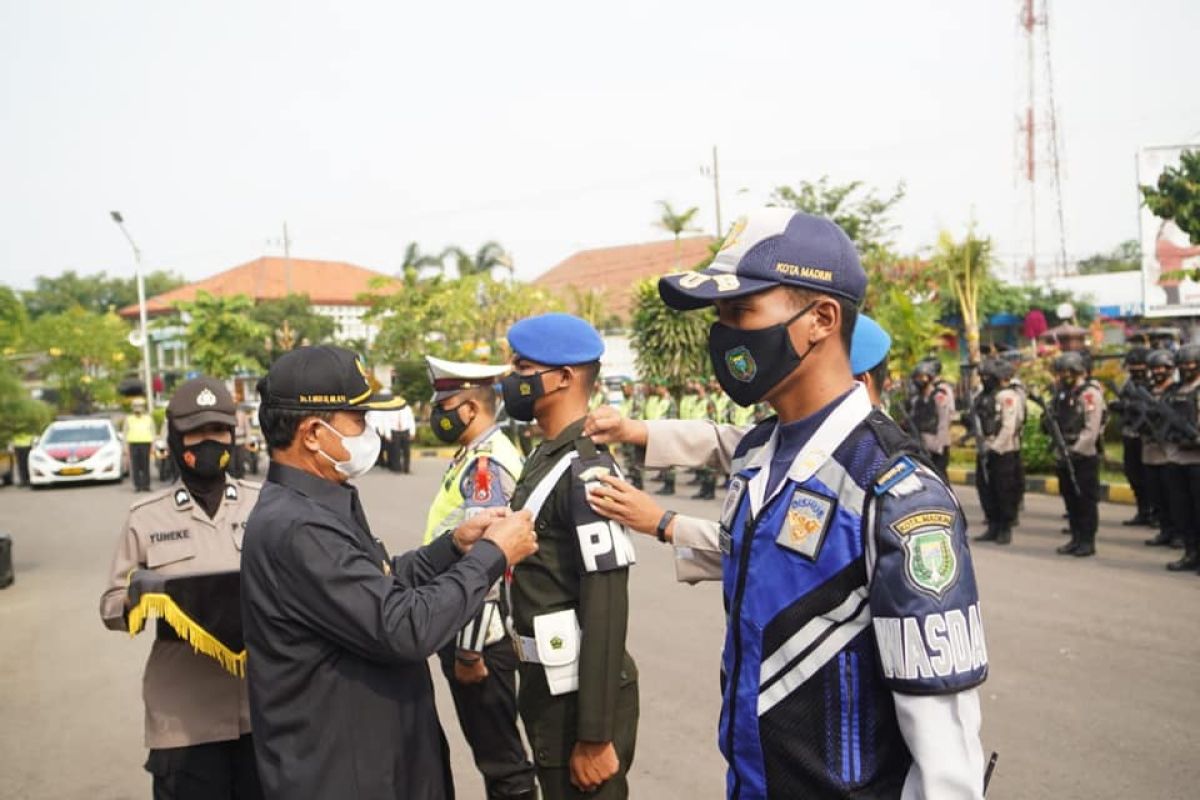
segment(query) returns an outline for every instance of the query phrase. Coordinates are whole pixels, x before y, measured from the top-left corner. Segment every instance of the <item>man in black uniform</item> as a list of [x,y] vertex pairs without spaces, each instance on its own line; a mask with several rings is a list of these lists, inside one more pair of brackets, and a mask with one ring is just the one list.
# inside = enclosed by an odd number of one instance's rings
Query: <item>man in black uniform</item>
[[[1142,417],[1142,459],[1145,489],[1150,506],[1157,510],[1156,521],[1159,533],[1144,542],[1147,546],[1169,546],[1182,535],[1175,523],[1172,514],[1172,506],[1169,502],[1169,475],[1168,444],[1165,440],[1165,431],[1159,411],[1152,405]],[[1165,348],[1150,351],[1147,357],[1148,385],[1152,403],[1162,402],[1174,383],[1176,373],[1173,353]]]
[[1179,382],[1169,390],[1165,399],[1171,413],[1167,437],[1169,500],[1172,508],[1171,515],[1180,533],[1185,552],[1181,558],[1168,564],[1167,569],[1173,571],[1193,571],[1200,567],[1200,543],[1198,539],[1200,520],[1200,410],[1200,345],[1191,344],[1180,347],[1176,353],[1175,361],[1179,374]]
[[260,778],[266,798],[297,800],[352,797],[361,800],[441,800],[454,797],[448,750],[434,705],[428,659],[480,611],[489,588],[509,567],[537,549],[529,515],[481,512],[432,544],[394,559],[372,534],[355,488],[345,482],[368,472],[379,454],[379,436],[365,424],[365,410],[392,405],[378,399],[362,365],[348,349],[324,346],[298,348],[279,358],[259,385],[261,429],[270,450],[271,462],[260,499],[246,526],[242,564],[242,612],[246,644],[251,717]]
[[586,492],[604,476],[621,474],[605,447],[594,445],[582,432],[604,345],[598,333],[582,319],[564,314],[548,314],[516,322],[507,335],[514,354],[514,372],[501,381],[507,413],[517,420],[536,419],[546,439],[529,457],[512,499],[512,507],[533,513],[540,552],[514,569],[511,588],[512,610],[511,634],[521,659],[518,706],[532,748],[542,793],[547,798],[624,798],[629,795],[626,776],[634,757],[638,711],[637,671],[625,647],[628,612],[628,574],[635,555],[626,528],[597,514],[588,504]]
[[[1085,361],[1079,352],[1066,352],[1057,359],[1061,370],[1061,389],[1056,394],[1051,412],[1058,424],[1068,448],[1068,454],[1058,454],[1057,477],[1068,515],[1071,540],[1057,549],[1058,554],[1083,557],[1095,555],[1095,535],[1098,527],[1099,469],[1105,408],[1102,391],[1088,379]],[[1067,468],[1069,458],[1072,470]]]
[[978,416],[984,438],[982,459],[986,459],[986,470],[978,457],[975,475],[980,502],[985,514],[988,529],[975,540],[1009,544],[1024,489],[1020,460],[1021,434],[1025,416],[1024,397],[1020,390],[1012,385],[1015,370],[1010,361],[994,358],[984,362],[980,369],[983,389],[974,401],[973,413]]
[[1142,405],[1135,396],[1135,388],[1148,388],[1149,380],[1146,362],[1149,350],[1142,346],[1132,346],[1125,355],[1123,362],[1128,376],[1117,397],[1122,416],[1123,471],[1134,495],[1137,511],[1133,517],[1121,523],[1127,526],[1155,526],[1157,511],[1150,503],[1150,496],[1145,484],[1145,469],[1143,463],[1143,433],[1141,429],[1144,413],[1138,413]]
[[916,430],[911,432],[914,437],[919,437],[932,464],[944,480],[949,463],[950,427],[954,410],[954,394],[949,384],[940,378],[941,363],[933,359],[927,359],[918,364],[910,377],[914,389],[909,412],[909,418]]

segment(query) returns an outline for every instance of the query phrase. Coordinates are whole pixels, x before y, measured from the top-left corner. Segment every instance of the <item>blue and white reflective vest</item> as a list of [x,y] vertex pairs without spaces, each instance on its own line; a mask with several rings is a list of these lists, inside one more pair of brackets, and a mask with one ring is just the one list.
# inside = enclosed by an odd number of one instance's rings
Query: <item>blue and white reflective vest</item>
[[785,479],[767,496],[768,475],[777,437],[773,418],[747,433],[735,452],[732,479],[721,518],[724,595],[728,619],[723,657],[720,747],[729,765],[727,785],[729,798],[899,798],[912,760],[898,726],[893,693],[950,694],[979,685],[987,676],[987,655],[963,512],[952,492],[935,474],[901,449],[906,436],[884,415],[871,411],[865,392],[858,388],[839,403],[796,456]]

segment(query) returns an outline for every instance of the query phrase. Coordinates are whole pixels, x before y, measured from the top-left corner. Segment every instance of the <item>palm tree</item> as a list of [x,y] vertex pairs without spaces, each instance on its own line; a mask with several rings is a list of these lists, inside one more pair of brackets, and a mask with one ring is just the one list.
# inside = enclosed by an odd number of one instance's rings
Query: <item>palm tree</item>
[[989,277],[992,260],[992,244],[990,238],[977,238],[973,228],[969,228],[965,239],[958,243],[947,230],[940,233],[932,260],[932,264],[952,291],[959,305],[967,346],[969,363],[980,363],[980,338],[978,304],[980,292]]
[[490,274],[494,268],[501,267],[512,270],[511,261],[500,244],[494,241],[487,241],[478,248],[474,255],[469,254],[461,248],[454,246],[447,248],[442,257],[453,257],[458,269],[459,277],[465,277],[484,274]]
[[411,285],[420,279],[420,273],[425,269],[436,269],[440,275],[445,273],[445,253],[439,255],[428,253],[422,253],[420,247],[416,241],[409,243],[405,249],[400,272],[400,276],[404,279],[405,283]]
[[676,269],[680,268],[682,255],[682,249],[680,237],[683,232],[695,232],[700,230],[692,225],[692,221],[698,212],[698,207],[692,207],[681,213],[677,213],[668,201],[663,200],[658,202],[662,210],[660,218],[655,224],[659,227],[672,233],[675,241],[676,259]]

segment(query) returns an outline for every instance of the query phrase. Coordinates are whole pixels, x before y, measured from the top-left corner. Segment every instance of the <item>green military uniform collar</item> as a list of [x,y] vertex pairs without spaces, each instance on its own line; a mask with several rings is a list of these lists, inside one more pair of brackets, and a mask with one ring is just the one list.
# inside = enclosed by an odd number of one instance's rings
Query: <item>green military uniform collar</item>
[[570,424],[553,439],[542,443],[538,450],[538,457],[550,457],[572,445],[573,442],[581,438],[586,417],[582,417]]

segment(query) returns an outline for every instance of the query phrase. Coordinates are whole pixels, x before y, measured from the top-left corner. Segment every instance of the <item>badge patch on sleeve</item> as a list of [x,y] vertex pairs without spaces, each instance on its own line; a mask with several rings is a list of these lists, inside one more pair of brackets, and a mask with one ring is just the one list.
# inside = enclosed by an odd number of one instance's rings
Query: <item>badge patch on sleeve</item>
[[810,560],[816,560],[818,554],[833,516],[835,500],[801,489],[796,489],[793,493],[782,529],[776,540],[777,544],[800,554]]
[[916,472],[916,465],[907,455],[896,460],[894,464],[878,477],[875,483],[874,491],[877,496],[885,494],[903,480]]
[[954,583],[958,574],[958,562],[954,551],[951,530],[955,514],[942,510],[922,510],[904,517],[889,526],[899,536],[904,546],[906,573],[913,584],[920,590],[940,600],[945,593]]

